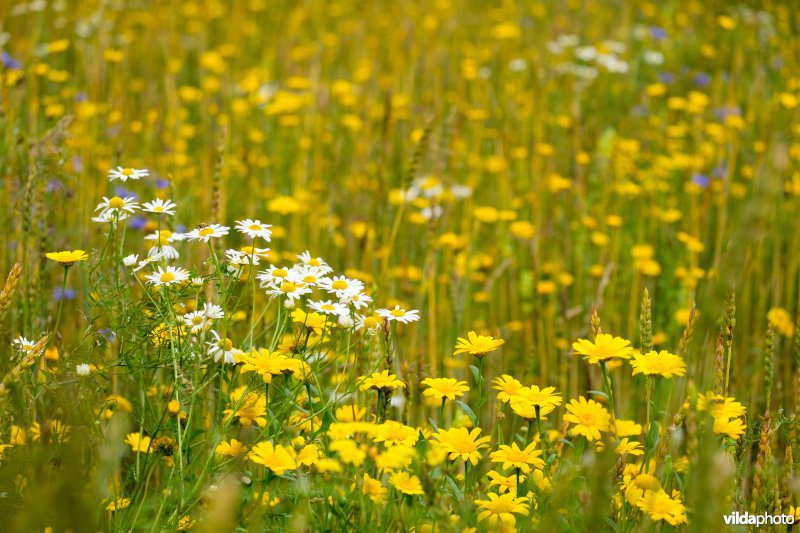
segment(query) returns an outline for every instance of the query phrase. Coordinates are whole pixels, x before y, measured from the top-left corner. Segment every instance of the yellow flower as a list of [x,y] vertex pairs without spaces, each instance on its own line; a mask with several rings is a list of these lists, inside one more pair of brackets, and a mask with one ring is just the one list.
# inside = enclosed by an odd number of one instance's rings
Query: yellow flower
[[384,487],[379,479],[372,479],[366,472],[363,476],[362,489],[361,487],[362,494],[367,495],[374,503],[382,503],[386,498],[388,491],[388,489]]
[[615,452],[620,455],[628,454],[631,455],[640,456],[644,454],[641,443],[635,441],[631,441],[627,438],[623,438],[615,449]]
[[274,446],[270,441],[266,441],[258,443],[254,446],[247,455],[247,458],[254,463],[265,466],[278,476],[282,475],[288,470],[293,470],[297,468],[297,462],[288,449],[280,445]]
[[564,420],[576,425],[570,429],[570,435],[584,435],[590,442],[600,438],[600,433],[609,430],[610,420],[611,416],[605,408],[597,402],[580,397],[578,400],[572,400],[566,407],[568,413],[564,415]]
[[241,386],[233,391],[230,395],[230,408],[224,411],[226,421],[232,417],[238,420],[239,423],[245,426],[249,426],[254,423],[261,427],[266,426],[266,399],[264,395],[252,391],[246,392],[247,386]]
[[403,472],[396,472],[390,476],[389,482],[400,492],[407,495],[423,495],[424,493],[419,478],[414,475],[409,476],[407,472],[401,471]]
[[298,465],[311,466],[318,463],[322,456],[318,446],[315,444],[308,444],[298,451],[295,458]]
[[371,389],[380,390],[392,390],[399,387],[405,388],[405,384],[401,381],[397,379],[397,376],[385,370],[383,371],[373,373],[370,377],[362,376],[359,380],[359,390],[364,391]]
[[246,446],[242,443],[236,439],[231,439],[230,442],[224,441],[217,445],[215,452],[220,455],[235,457],[243,455],[247,450]]
[[[631,477],[625,476],[626,481],[623,484],[622,489],[626,500],[632,505],[636,505],[644,495],[646,491],[657,491],[662,489],[658,478],[648,473],[641,473]],[[638,465],[635,470],[638,472]]]
[[413,447],[416,443],[419,437],[419,431],[414,428],[395,421],[388,421],[379,425],[374,428],[374,438],[375,442],[383,442],[387,446],[401,445],[406,446]]
[[432,437],[437,440],[433,444],[441,447],[448,452],[450,460],[462,459],[476,465],[482,456],[480,449],[487,447],[490,440],[489,436],[478,438],[481,432],[481,428],[475,428],[470,433],[466,427],[445,430],[441,429]]
[[663,350],[659,352],[651,351],[646,354],[635,354],[631,363],[633,370],[632,374],[657,375],[666,378],[671,378],[675,376],[684,376],[686,372],[686,364],[681,357]]
[[685,508],[679,498],[672,498],[662,489],[645,491],[644,496],[635,503],[640,509],[649,514],[650,518],[655,521],[659,520],[663,520],[673,526],[675,526],[686,523]]
[[130,445],[133,451],[136,452],[148,453],[151,448],[151,437],[147,436],[143,436],[138,432],[134,433],[131,433],[126,436],[125,443],[126,444]]
[[480,357],[499,348],[505,341],[502,339],[495,339],[491,336],[487,336],[477,335],[473,330],[468,333],[468,339],[458,338],[454,354],[467,353]]
[[500,495],[493,493],[488,494],[488,500],[475,500],[475,504],[482,510],[477,517],[479,521],[488,521],[490,526],[497,526],[499,522],[505,525],[513,526],[516,522],[515,514],[528,515],[529,507],[525,498],[517,498],[515,493],[510,492]]
[[88,260],[88,254],[82,250],[75,250],[73,251],[65,251],[46,253],[46,257],[61,264],[66,267],[72,266],[76,262]]
[[504,374],[500,377],[492,379],[492,383],[494,383],[493,389],[498,391],[497,396],[498,401],[508,403],[513,397],[517,395],[522,388],[522,384],[516,379],[509,375]]
[[514,441],[511,446],[505,445],[500,445],[498,450],[490,454],[490,461],[497,463],[502,463],[504,469],[514,468],[519,470],[526,474],[531,471],[531,465],[537,469],[542,469],[546,465],[540,457],[543,451],[535,449],[536,443],[532,443],[522,450]]
[[428,397],[433,397],[442,400],[446,399],[450,400],[454,400],[470,390],[465,381],[461,381],[451,378],[426,378],[420,383],[429,387],[422,393]]
[[630,341],[604,333],[597,334],[597,336],[594,343],[585,339],[580,339],[572,344],[573,348],[577,354],[584,355],[584,359],[590,364],[595,364],[613,358],[629,359],[634,350],[630,346]]
[[616,436],[619,438],[641,435],[642,431],[642,426],[634,421],[621,419],[615,419]]
[[[494,471],[489,471],[488,476],[490,479],[489,487],[497,486],[500,493],[511,492],[516,492],[517,481],[516,480],[516,476],[512,475],[508,476],[504,476],[498,472]],[[524,483],[526,476],[520,474],[519,479],[519,483]]]
[[727,436],[737,441],[744,433],[746,429],[746,426],[740,418],[729,418],[722,416],[718,417],[714,417],[713,431],[718,434]]
[[530,387],[522,387],[518,392],[519,397],[534,405],[542,408],[549,407],[555,407],[563,403],[559,393],[555,393],[555,387],[546,387],[542,389],[535,385]]
[[275,353],[271,353],[267,350],[263,348],[257,351],[253,350],[250,355],[245,354],[241,357],[244,362],[241,368],[241,373],[245,373],[255,371],[260,375],[265,383],[271,383],[273,375],[279,375],[291,369],[290,359],[283,355]]
[[127,508],[131,502],[129,498],[119,498],[112,501],[107,505],[105,509],[111,512],[122,509]]

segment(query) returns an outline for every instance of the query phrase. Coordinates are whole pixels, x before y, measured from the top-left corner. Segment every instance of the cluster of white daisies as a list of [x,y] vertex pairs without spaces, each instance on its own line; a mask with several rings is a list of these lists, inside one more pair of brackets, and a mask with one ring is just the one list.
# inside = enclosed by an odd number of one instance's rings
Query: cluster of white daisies
[[[399,305],[392,309],[378,309],[372,314],[365,314],[373,299],[366,293],[363,281],[333,274],[333,269],[323,260],[306,251],[297,256],[299,261],[291,267],[279,267],[271,264],[266,270],[257,271],[256,277],[260,287],[272,298],[282,298],[285,308],[293,308],[305,298],[308,310],[329,316],[344,328],[354,328],[372,333],[380,331],[385,321],[409,323],[419,320],[419,311],[402,309]],[[159,220],[159,229],[144,238],[153,243],[145,258],[140,261],[137,253],[123,258],[123,264],[135,273],[152,264],[152,268],[145,278],[146,282],[155,287],[181,286],[189,280],[190,272],[183,268],[165,264],[181,256],[174,244],[183,241],[199,241],[206,243],[228,235],[231,228],[218,224],[203,224],[186,233],[178,233],[162,228]],[[235,230],[252,240],[252,245],[242,250],[226,249],[222,269],[229,275],[238,279],[243,273],[259,266],[261,260],[269,252],[269,248],[257,248],[260,239],[269,244],[272,236],[271,226],[253,218],[236,221]],[[216,304],[206,303],[202,309],[184,314],[181,318],[188,330],[202,342],[208,331],[213,338],[207,345],[209,354],[218,362],[221,358],[225,363],[235,363],[235,352],[229,340],[223,339],[212,327],[216,321],[224,318],[224,310]],[[114,224],[126,219],[140,210],[160,217],[175,215],[177,205],[170,200],[157,199],[141,204],[137,203],[135,197],[115,197],[103,199],[96,209],[98,215],[92,220]],[[150,174],[147,170],[119,167],[108,172],[110,181],[137,180]],[[203,285],[204,279],[196,276],[189,282],[198,287]]]

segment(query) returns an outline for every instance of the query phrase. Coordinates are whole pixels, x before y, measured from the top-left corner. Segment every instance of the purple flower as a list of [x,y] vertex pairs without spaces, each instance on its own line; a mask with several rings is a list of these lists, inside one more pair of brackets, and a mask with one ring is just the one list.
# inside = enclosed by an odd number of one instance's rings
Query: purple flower
[[20,70],[22,66],[21,63],[12,58],[7,52],[3,51],[0,55],[0,61],[3,65],[3,66],[7,68],[16,70]]
[[63,295],[60,286],[54,290],[54,294],[53,296],[54,300],[59,301],[63,298],[65,300],[71,300],[75,299],[76,295],[76,291],[70,288],[66,288],[63,293]]
[[702,188],[707,188],[709,184],[709,179],[706,175],[699,173],[694,173],[691,178],[692,182]]
[[73,171],[78,173],[82,172],[84,167],[83,166],[82,158],[79,156],[74,156],[72,159],[72,165]]
[[669,72],[660,72],[658,75],[659,81],[666,84],[670,84],[674,82],[675,77],[673,73]]
[[155,184],[156,182],[156,187],[159,189],[163,189],[168,187],[169,185],[169,181],[161,178],[157,178]]
[[705,87],[709,85],[711,81],[710,77],[706,74],[701,72],[694,76],[694,82],[697,86],[701,87]]
[[658,40],[663,39],[667,37],[667,33],[665,29],[660,27],[654,26],[650,29],[651,36],[653,39]]
[[144,229],[147,223],[145,219],[141,217],[137,216],[130,219],[128,223],[129,227],[134,230],[140,230]]

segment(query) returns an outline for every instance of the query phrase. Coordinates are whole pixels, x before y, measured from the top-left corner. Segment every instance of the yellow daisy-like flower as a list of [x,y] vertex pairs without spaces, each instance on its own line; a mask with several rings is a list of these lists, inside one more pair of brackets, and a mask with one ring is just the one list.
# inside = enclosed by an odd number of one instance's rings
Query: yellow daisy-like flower
[[374,427],[373,439],[377,442],[382,442],[387,446],[395,446],[399,445],[413,447],[416,443],[419,437],[419,431],[415,428],[403,424],[395,421],[389,421]]
[[619,337],[614,337],[609,334],[601,333],[596,336],[595,343],[585,339],[580,339],[573,343],[572,347],[577,354],[583,355],[585,360],[590,364],[597,364],[603,361],[613,358],[629,359],[634,351],[630,346],[630,341]]
[[242,456],[247,450],[246,446],[241,442],[236,439],[231,439],[230,442],[224,441],[217,445],[215,452],[219,455],[234,457]]
[[142,434],[137,432],[128,434],[127,435],[124,443],[130,445],[134,452],[148,453],[151,448],[151,437],[140,435]]
[[230,395],[230,408],[225,410],[226,420],[232,418],[237,419],[240,424],[248,427],[254,423],[260,427],[266,426],[266,396],[252,391],[246,392],[247,386],[241,386],[233,391]]
[[724,435],[736,440],[737,440],[746,432],[746,426],[740,418],[729,418],[722,416],[720,417],[714,417],[713,431],[717,434]]
[[469,338],[458,338],[454,354],[468,353],[477,357],[482,357],[498,348],[506,342],[502,339],[495,339],[491,336],[484,336],[476,334],[474,331],[470,331],[467,336]]
[[364,391],[371,389],[378,390],[392,390],[399,387],[405,388],[405,384],[397,378],[396,374],[391,374],[385,370],[383,371],[373,373],[370,377],[362,376],[359,380],[359,390]]
[[428,387],[423,393],[426,397],[433,397],[442,400],[446,399],[452,401],[470,390],[465,381],[461,381],[451,378],[427,378],[420,382]]
[[281,354],[274,352],[270,353],[267,349],[262,348],[258,351],[254,350],[248,355],[246,354],[241,357],[244,362],[241,368],[241,374],[254,371],[260,375],[265,383],[271,383],[273,376],[282,374],[291,370],[292,365],[289,358]]
[[247,458],[254,463],[265,466],[278,476],[282,475],[288,470],[295,470],[298,466],[295,459],[288,449],[280,445],[274,445],[268,441],[264,441],[255,445],[247,455]]
[[491,381],[494,383],[493,389],[498,391],[497,396],[498,401],[506,403],[510,401],[512,397],[516,396],[523,387],[521,383],[516,379],[509,375],[504,374],[500,377],[495,378]]
[[[489,471],[488,476],[490,480],[488,487],[497,486],[499,493],[512,492],[516,492],[517,483],[516,476],[512,475],[508,476],[504,476],[498,472],[494,471]],[[520,474],[519,479],[519,483],[524,483],[526,476]]]
[[432,443],[441,447],[448,452],[448,456],[450,460],[462,459],[476,465],[482,456],[480,449],[487,447],[490,440],[490,436],[480,437],[481,428],[474,428],[471,432],[465,427],[446,430],[440,429],[433,437],[437,441]]
[[366,473],[363,476],[363,480],[361,490],[362,494],[367,495],[374,503],[381,503],[385,500],[388,493],[388,489],[382,485],[381,480],[372,478]]
[[555,387],[546,387],[542,389],[535,385],[530,387],[522,387],[518,392],[518,396],[524,399],[534,405],[542,408],[550,406],[555,407],[563,403],[559,393],[555,393]]
[[74,263],[82,261],[88,260],[88,254],[82,250],[75,250],[73,251],[65,251],[46,253],[45,256],[50,259],[59,263],[66,267],[72,266]]
[[583,396],[576,400],[572,400],[566,407],[568,413],[564,415],[564,420],[574,425],[570,430],[570,435],[584,435],[590,442],[601,438],[601,433],[609,430],[611,416],[607,410],[600,404],[591,399],[587,401]]
[[512,468],[517,469],[526,474],[531,471],[531,467],[538,469],[542,469],[545,465],[544,461],[540,458],[542,451],[536,449],[536,443],[529,444],[526,448],[522,449],[514,442],[511,446],[505,445],[500,445],[498,450],[490,454],[490,461],[497,463],[502,463],[502,468],[507,469]]
[[406,471],[396,472],[390,476],[389,482],[400,492],[407,495],[423,495],[424,493],[419,478],[414,475],[409,475]]
[[687,522],[685,514],[686,510],[680,499],[671,497],[662,489],[654,491],[652,490],[645,491],[644,496],[637,501],[636,505],[650,516],[653,521],[661,520],[665,521],[671,525],[676,526]]
[[631,441],[627,438],[623,438],[620,442],[615,449],[615,452],[620,455],[629,454],[629,455],[640,456],[644,454],[641,443],[635,441]]
[[659,352],[651,351],[646,354],[635,354],[631,363],[633,370],[632,374],[657,375],[666,378],[671,378],[675,376],[684,376],[686,373],[686,364],[681,357],[663,350]]
[[515,514],[524,515],[528,515],[529,507],[525,498],[517,498],[515,492],[510,492],[500,495],[489,492],[487,500],[475,500],[475,504],[482,510],[478,515],[478,521],[488,521],[489,525],[493,527],[498,525],[499,521],[502,525],[513,526],[516,522]]
[[[641,473],[633,476],[625,476],[625,481],[622,486],[622,491],[626,500],[632,505],[636,505],[644,495],[646,491],[657,491],[662,489],[658,478],[648,473]],[[635,470],[638,472],[638,465]]]
[[642,431],[642,426],[634,421],[622,419],[615,419],[616,437],[621,438],[641,435]]

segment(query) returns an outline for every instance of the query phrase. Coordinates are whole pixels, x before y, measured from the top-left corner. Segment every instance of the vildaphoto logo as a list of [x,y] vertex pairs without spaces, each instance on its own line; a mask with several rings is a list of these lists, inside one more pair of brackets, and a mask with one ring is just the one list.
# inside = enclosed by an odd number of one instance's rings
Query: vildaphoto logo
[[764,525],[789,525],[794,524],[795,520],[794,515],[781,515],[783,514],[771,515],[766,513],[758,514],[752,514],[748,512],[741,513],[739,512],[733,512],[723,516],[726,525],[754,525],[757,527]]

